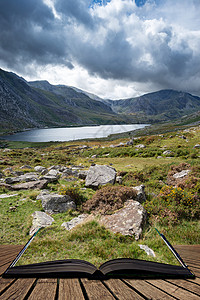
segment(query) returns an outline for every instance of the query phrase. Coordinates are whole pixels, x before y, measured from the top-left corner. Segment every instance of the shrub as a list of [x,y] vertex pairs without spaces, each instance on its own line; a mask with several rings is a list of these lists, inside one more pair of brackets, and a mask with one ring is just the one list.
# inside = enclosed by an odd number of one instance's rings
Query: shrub
[[66,195],[70,196],[77,206],[80,206],[84,201],[85,203],[86,199],[84,195],[82,193],[78,187],[71,186],[65,187],[62,186],[60,190],[60,194],[62,195]]
[[185,190],[180,187],[176,187],[170,186],[165,185],[160,191],[159,196],[155,197],[150,201],[145,204],[145,207],[150,217],[151,221],[156,219],[158,221],[162,224],[166,224],[171,225],[178,223],[182,219],[194,219],[200,217],[200,200],[196,192],[193,193],[189,191]]
[[84,206],[84,210],[89,211],[95,211],[102,214],[115,212],[114,211],[123,207],[125,201],[129,199],[134,199],[136,196],[136,192],[133,188],[121,186],[105,186],[96,192],[91,199],[86,202]]

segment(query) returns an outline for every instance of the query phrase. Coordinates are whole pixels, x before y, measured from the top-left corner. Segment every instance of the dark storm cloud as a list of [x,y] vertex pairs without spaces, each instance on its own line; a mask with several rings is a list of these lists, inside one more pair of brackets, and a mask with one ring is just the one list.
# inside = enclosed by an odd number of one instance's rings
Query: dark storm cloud
[[42,65],[50,63],[64,63],[67,55],[67,46],[64,39],[63,34],[58,23],[49,7],[40,0],[22,0],[18,1],[14,0],[0,0],[0,27],[1,31],[0,52],[0,58],[8,67],[13,68],[13,67],[17,70],[22,70],[28,63],[35,62]]

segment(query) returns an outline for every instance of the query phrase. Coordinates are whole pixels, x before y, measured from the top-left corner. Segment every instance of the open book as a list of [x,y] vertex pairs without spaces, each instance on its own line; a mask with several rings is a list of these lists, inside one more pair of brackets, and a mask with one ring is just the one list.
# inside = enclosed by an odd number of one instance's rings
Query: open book
[[193,278],[194,274],[189,270],[179,255],[163,235],[158,232],[170,249],[182,266],[180,266],[167,264],[143,260],[128,258],[122,258],[110,260],[102,264],[98,269],[92,264],[84,260],[72,259],[60,260],[38,263],[19,266],[14,266],[25,251],[36,234],[37,234],[37,231],[31,238],[22,250],[4,273],[3,277],[64,277],[68,278],[77,277],[84,277],[94,279],[119,278],[182,278],[187,277]]

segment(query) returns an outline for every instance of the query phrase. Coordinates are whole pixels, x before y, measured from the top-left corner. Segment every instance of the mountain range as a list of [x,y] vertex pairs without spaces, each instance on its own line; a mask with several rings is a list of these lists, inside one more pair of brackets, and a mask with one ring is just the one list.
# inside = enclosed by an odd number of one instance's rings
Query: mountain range
[[47,81],[33,81],[29,82],[16,74],[0,69],[0,131],[15,131],[27,128],[61,127],[68,126],[111,124],[140,123],[150,123],[173,120],[191,114],[200,110],[200,98],[184,92],[172,90],[163,90],[138,97],[119,100],[106,100],[87,92],[85,92],[77,88],[63,85],[52,85]]

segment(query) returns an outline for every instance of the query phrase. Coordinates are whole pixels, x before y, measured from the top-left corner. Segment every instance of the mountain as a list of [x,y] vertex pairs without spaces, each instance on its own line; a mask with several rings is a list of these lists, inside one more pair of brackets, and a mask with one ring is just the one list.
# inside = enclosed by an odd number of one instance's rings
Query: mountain
[[157,92],[149,93],[139,97],[122,100],[113,101],[112,99],[107,101],[115,113],[135,115],[140,119],[143,117],[147,120],[151,122],[161,121],[165,121],[179,118],[183,116],[188,115],[200,110],[200,98],[192,95],[188,93],[179,91],[171,90],[162,90]]
[[46,81],[27,82],[22,78],[13,73],[4,71],[0,69],[0,128],[3,130],[18,130],[26,128],[41,127],[41,128],[47,126],[55,127],[71,125],[79,125],[114,124],[125,122],[122,118],[112,111],[110,106],[99,101],[94,100],[83,93],[77,92],[72,88],[65,86],[55,86],[50,84]]
[[[200,111],[200,98],[187,93],[173,90],[163,90],[134,98],[119,100],[106,100],[89,93],[73,87],[62,85],[52,85],[47,81],[34,81],[28,82],[23,78],[11,72],[7,72],[0,69],[0,132],[21,130],[28,128],[61,127],[70,126],[109,124],[146,123],[152,123],[180,119]],[[198,121],[199,115],[195,116],[191,115],[191,119]],[[185,121],[187,123],[190,117]]]

